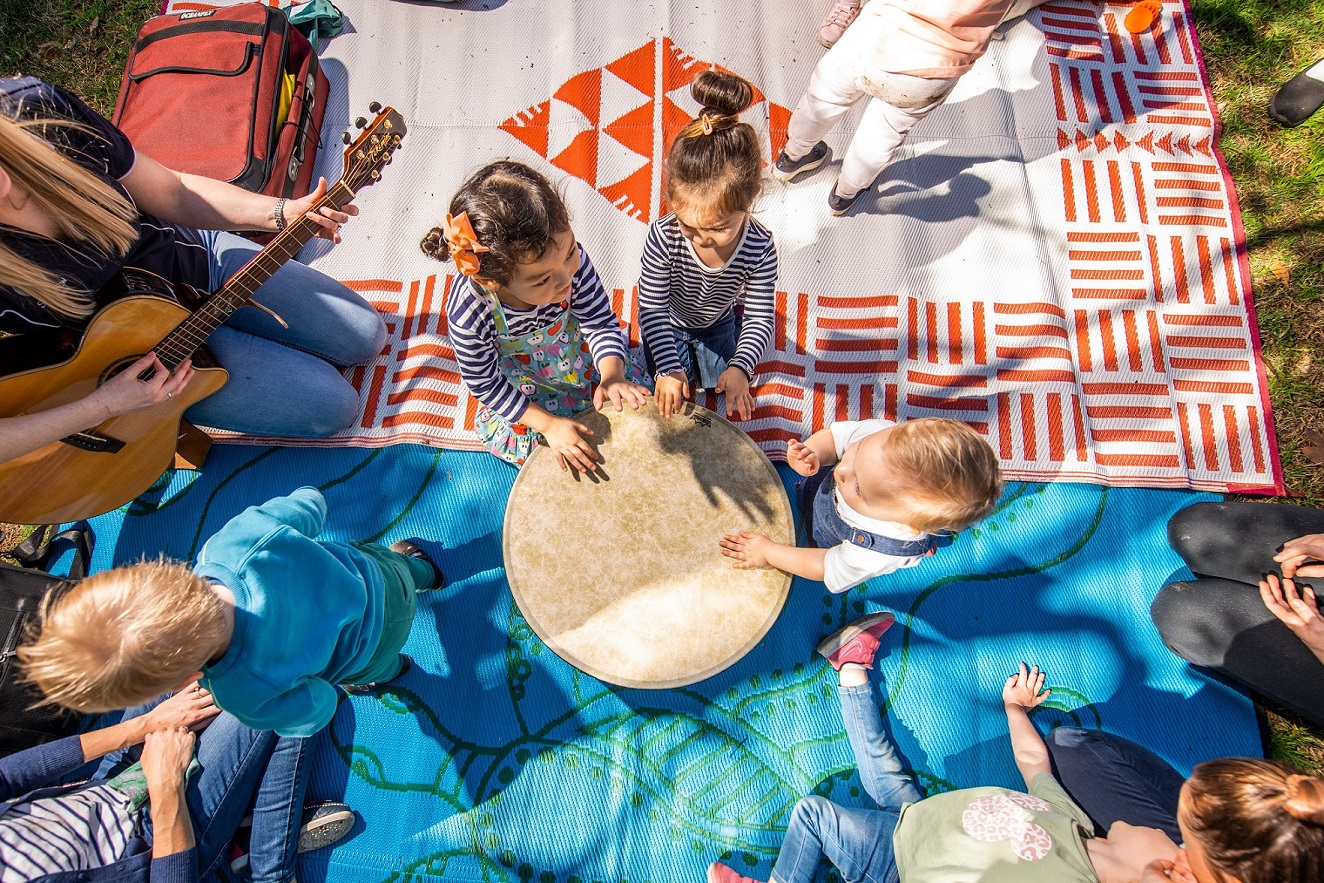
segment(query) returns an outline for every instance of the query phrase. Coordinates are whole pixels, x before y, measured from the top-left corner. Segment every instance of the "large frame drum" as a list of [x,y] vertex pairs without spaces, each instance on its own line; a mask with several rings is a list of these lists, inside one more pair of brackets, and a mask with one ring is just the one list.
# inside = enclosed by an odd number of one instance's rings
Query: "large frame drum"
[[780,615],[792,577],[773,568],[738,570],[720,553],[719,538],[745,528],[793,545],[794,529],[790,506],[774,467],[755,443],[721,416],[689,402],[672,418],[662,418],[652,398],[640,409],[585,411],[574,418],[590,427],[603,462],[598,473],[587,477],[562,470],[553,451],[542,446],[529,458],[513,486],[505,516],[503,548],[507,575],[517,605],[532,628],[559,657],[598,679],[625,687],[672,688],[700,681],[732,665],[760,641]]

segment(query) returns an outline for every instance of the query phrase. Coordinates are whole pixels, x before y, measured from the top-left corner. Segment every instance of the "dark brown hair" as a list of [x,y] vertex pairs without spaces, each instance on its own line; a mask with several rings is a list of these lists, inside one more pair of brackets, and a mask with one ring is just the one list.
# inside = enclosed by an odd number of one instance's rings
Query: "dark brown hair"
[[754,97],[753,85],[737,75],[709,69],[700,74],[692,83],[691,94],[703,107],[699,115],[680,131],[671,146],[665,164],[667,201],[673,206],[689,207],[706,220],[751,210],[762,188],[763,157],[758,137],[751,126],[738,120],[738,115],[750,107]]
[[1225,758],[1197,764],[1186,786],[1182,819],[1204,850],[1207,861],[1216,872],[1249,883],[1316,883],[1324,879],[1324,779],[1299,774],[1284,763],[1248,758]]
[[[561,196],[544,176],[524,164],[502,159],[483,167],[466,181],[451,200],[449,212],[453,217],[466,212],[479,244],[491,250],[478,254],[480,265],[479,275],[500,285],[509,284],[517,264],[539,260],[553,243],[554,237],[570,229],[569,213]],[[450,251],[441,226],[430,229],[419,245],[423,252],[440,261],[450,260]]]

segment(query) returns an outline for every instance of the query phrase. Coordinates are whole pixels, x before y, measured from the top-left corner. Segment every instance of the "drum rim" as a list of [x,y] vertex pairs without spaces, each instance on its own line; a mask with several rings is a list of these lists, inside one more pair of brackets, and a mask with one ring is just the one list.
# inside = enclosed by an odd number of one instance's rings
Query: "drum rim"
[[[549,637],[546,629],[528,611],[522,595],[510,578],[510,503],[528,472],[527,467],[535,457],[555,456],[546,446],[538,445],[518,473],[509,493],[503,520],[502,546],[505,581],[519,612],[539,640],[560,659],[576,670],[608,684],[633,689],[665,690],[688,686],[710,678],[742,661],[766,636],[785,608],[793,579],[791,574],[783,572],[777,603],[770,606],[768,617],[751,634],[749,641],[725,660],[699,672],[665,681],[639,681],[602,671],[580,660],[570,658],[559,643]],[[693,402],[686,401],[676,417],[689,416],[695,413],[714,419],[735,431],[737,438],[757,452],[768,477],[777,488],[784,487],[774,465],[759,445],[742,429],[721,415]],[[795,506],[787,497],[788,535],[782,540],[795,544]],[[579,419],[586,415],[598,413],[598,409],[590,407],[574,414],[571,419]],[[655,408],[651,395],[641,408]]]

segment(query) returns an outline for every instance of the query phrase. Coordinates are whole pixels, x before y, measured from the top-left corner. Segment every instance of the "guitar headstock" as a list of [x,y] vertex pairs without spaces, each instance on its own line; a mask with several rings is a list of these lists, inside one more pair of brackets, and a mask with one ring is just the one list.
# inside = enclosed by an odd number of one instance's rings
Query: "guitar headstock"
[[[407,130],[403,117],[391,107],[381,108],[375,103],[369,107],[377,115],[370,124],[361,118],[357,123],[364,131],[345,149],[344,162],[344,171],[341,182],[355,192],[375,182],[380,176],[381,168],[390,162]],[[348,144],[349,133],[345,135]]]

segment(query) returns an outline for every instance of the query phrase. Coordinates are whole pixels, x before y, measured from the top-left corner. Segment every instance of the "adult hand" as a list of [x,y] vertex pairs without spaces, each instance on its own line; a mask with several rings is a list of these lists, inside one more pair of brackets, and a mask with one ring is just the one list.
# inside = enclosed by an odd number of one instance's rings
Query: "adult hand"
[[1273,560],[1281,565],[1282,575],[1289,578],[1298,576],[1309,577],[1324,577],[1324,564],[1303,564],[1308,560],[1324,561],[1324,534],[1313,534],[1292,539],[1285,543],[1281,552],[1274,556]]
[[664,417],[670,417],[679,412],[685,402],[691,394],[688,378],[684,371],[676,371],[657,378],[655,390],[656,403],[660,414]]
[[723,555],[733,559],[733,567],[737,569],[745,569],[768,566],[767,552],[774,544],[771,539],[763,535],[749,531],[742,531],[736,534],[725,535],[719,542]]
[[284,206],[283,213],[287,226],[306,216],[319,225],[316,236],[337,243],[341,242],[340,226],[347,222],[350,217],[358,215],[358,207],[352,204],[345,205],[340,211],[325,205],[316,211],[312,211],[313,207],[325,196],[328,188],[326,178],[319,178],[318,185],[312,192],[297,200],[288,200]]
[[1317,599],[1314,589],[1310,586],[1297,587],[1294,580],[1285,578],[1280,580],[1276,574],[1270,573],[1259,583],[1261,597],[1267,608],[1295,634],[1318,657],[1324,660],[1324,621],[1319,612]]
[[146,730],[150,732],[186,727],[196,732],[200,732],[207,727],[220,712],[211,694],[196,681],[156,706],[143,717]]
[[717,392],[726,394],[726,414],[728,418],[738,415],[740,420],[749,420],[753,415],[754,401],[750,391],[750,382],[744,371],[737,367],[730,365],[720,376],[715,388]]
[[819,471],[820,463],[818,455],[809,447],[800,441],[792,439],[787,442],[787,464],[797,473],[802,476],[807,477],[814,475]]
[[593,402],[595,408],[600,410],[607,401],[613,402],[616,411],[622,411],[624,403],[628,402],[633,409],[637,409],[645,403],[649,392],[646,388],[631,382],[622,377],[603,380],[594,391]]
[[1039,705],[1051,695],[1051,690],[1043,690],[1045,676],[1036,665],[1028,670],[1025,663],[1021,663],[1017,672],[1008,678],[1002,691],[1003,707],[1029,710]]
[[[150,352],[107,381],[87,396],[87,402],[108,418],[150,408],[172,398],[183,390],[194,375],[191,360],[184,360],[173,375],[168,372],[155,353]],[[148,380],[140,380],[139,376],[149,371],[153,372]]]
[[592,472],[600,458],[588,439],[594,435],[593,431],[583,424],[568,418],[555,417],[553,421],[543,432],[544,439],[548,445],[556,454],[563,471],[568,468],[587,473]]
[[192,758],[195,739],[194,733],[185,726],[148,732],[144,742],[140,760],[150,793],[182,792],[186,778],[185,774]]
[[1185,851],[1178,853],[1178,858],[1175,862],[1164,859],[1157,859],[1148,863],[1144,868],[1140,877],[1140,883],[1200,883],[1190,870],[1189,865],[1185,859]]

